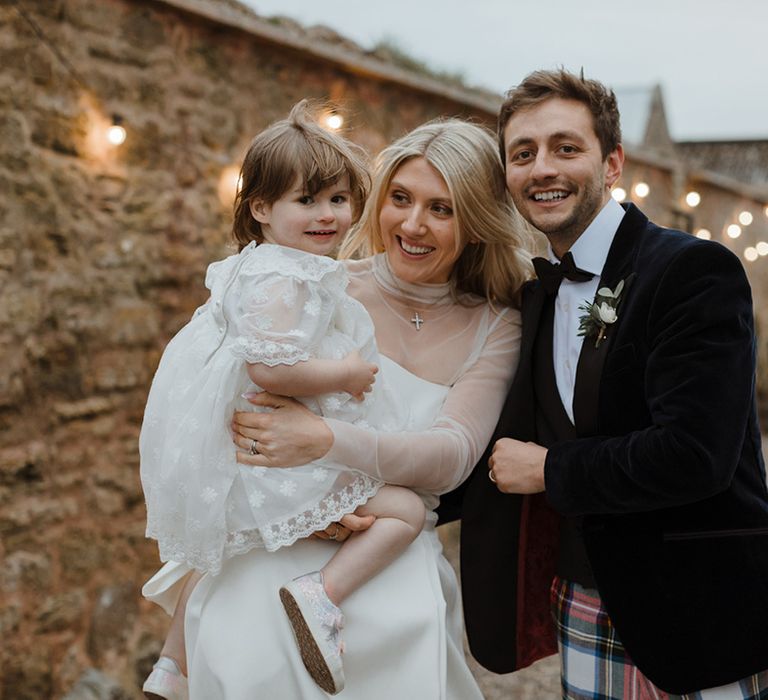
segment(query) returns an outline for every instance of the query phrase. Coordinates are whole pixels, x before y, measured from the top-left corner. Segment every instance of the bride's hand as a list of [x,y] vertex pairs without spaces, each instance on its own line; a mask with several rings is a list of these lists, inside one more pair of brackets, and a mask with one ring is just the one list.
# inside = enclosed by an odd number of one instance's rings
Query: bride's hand
[[315,532],[312,536],[324,540],[331,540],[339,542],[344,542],[354,532],[361,532],[372,526],[376,519],[374,515],[362,516],[353,513],[343,515],[339,522],[333,522],[326,529]]
[[272,408],[270,412],[235,412],[232,425],[234,442],[240,448],[237,452],[237,462],[251,466],[274,467],[289,467],[307,464],[324,456],[333,445],[333,434],[322,418],[313,413],[303,405],[291,398],[279,396],[265,392],[247,395],[249,402],[256,406]]

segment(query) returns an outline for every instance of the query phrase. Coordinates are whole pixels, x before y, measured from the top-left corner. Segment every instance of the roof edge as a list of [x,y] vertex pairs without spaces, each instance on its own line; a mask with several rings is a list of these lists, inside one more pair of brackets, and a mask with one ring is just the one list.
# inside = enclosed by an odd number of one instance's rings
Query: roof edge
[[397,84],[459,103],[487,113],[493,119],[502,101],[501,95],[497,98],[488,97],[420,75],[370,57],[357,54],[343,48],[323,45],[318,42],[307,43],[284,29],[271,25],[244,6],[240,8],[224,3],[216,4],[215,11],[210,0],[152,0],[158,4],[162,4],[203,18],[214,23],[242,31],[268,43],[284,46],[341,67],[349,72]]

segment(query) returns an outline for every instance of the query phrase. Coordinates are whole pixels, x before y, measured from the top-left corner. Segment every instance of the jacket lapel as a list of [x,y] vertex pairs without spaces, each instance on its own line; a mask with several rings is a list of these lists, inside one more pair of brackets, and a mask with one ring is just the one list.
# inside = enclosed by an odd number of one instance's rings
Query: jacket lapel
[[634,269],[635,254],[639,236],[648,224],[648,219],[634,205],[629,204],[625,215],[615,235],[597,288],[608,287],[614,290],[620,281],[625,280],[618,308],[618,317],[615,323],[608,327],[605,339],[595,348],[595,338],[589,337],[584,339],[578,361],[574,391],[574,420],[578,436],[596,435],[598,431],[599,403],[599,387],[604,363],[613,343],[619,325],[623,319],[621,311],[636,276]]

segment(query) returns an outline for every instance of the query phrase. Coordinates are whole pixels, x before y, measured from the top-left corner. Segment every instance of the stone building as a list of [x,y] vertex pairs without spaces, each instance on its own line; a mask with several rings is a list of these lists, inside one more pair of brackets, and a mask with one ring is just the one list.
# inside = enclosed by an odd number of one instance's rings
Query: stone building
[[[350,136],[373,154],[393,138],[436,115],[458,115],[493,125],[499,97],[418,74],[362,49],[324,28],[309,29],[257,17],[232,0],[15,0],[0,4],[0,470],[0,697],[16,700],[101,697],[134,698],[157,653],[168,621],[138,596],[141,583],[157,568],[156,547],[144,538],[144,506],[138,475],[137,438],[148,386],[164,344],[205,298],[202,277],[207,263],[228,253],[227,239],[237,166],[251,137],[305,95],[328,100],[345,120]],[[714,237],[744,209],[755,214],[744,235],[768,238],[765,187],[689,167],[674,154],[640,143],[631,148],[623,185],[630,195],[640,179],[650,187],[642,206],[661,223],[679,222],[709,229]],[[116,121],[125,129],[125,142],[112,146],[106,134]],[[701,192],[700,208],[693,210],[681,200],[690,187]],[[751,270],[759,296],[764,294],[759,259]]]

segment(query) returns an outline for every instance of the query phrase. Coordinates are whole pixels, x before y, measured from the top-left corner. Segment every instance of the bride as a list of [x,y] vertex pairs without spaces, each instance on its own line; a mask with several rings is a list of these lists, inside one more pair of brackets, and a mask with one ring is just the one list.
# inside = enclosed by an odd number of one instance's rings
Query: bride
[[[297,466],[324,457],[417,492],[430,510],[424,530],[396,561],[345,600],[345,689],[339,697],[361,700],[404,698],[467,700],[483,698],[464,660],[459,593],[454,573],[444,557],[434,528],[439,495],[456,487],[468,476],[489,440],[516,367],[520,332],[517,293],[530,272],[523,224],[510,202],[494,139],[485,129],[457,119],[427,123],[394,142],[378,158],[372,192],[360,223],[341,249],[350,279],[348,293],[359,300],[374,319],[378,348],[396,389],[408,431],[381,434],[357,425],[318,417],[293,400],[264,393],[253,397],[252,403],[273,409],[268,413],[237,413],[234,420],[239,462],[255,466]],[[308,538],[272,553],[257,549],[227,561],[218,576],[204,575],[188,599],[185,625],[190,697],[194,700],[315,699],[327,698],[306,673],[278,596],[280,585],[298,575],[321,568],[333,553],[341,527],[329,526],[329,539]],[[169,562],[146,584],[144,594],[172,613],[189,569]],[[261,455],[248,452],[255,439]]]

